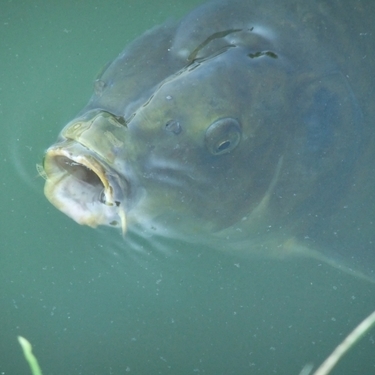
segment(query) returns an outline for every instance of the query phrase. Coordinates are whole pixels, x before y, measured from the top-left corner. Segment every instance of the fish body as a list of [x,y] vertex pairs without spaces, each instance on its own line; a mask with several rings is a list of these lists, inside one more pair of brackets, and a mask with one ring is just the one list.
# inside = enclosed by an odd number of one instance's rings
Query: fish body
[[[374,23],[369,16],[375,9],[375,3],[369,0],[345,2],[335,1],[268,0],[232,1],[211,1],[197,8],[176,24],[169,23],[154,28],[135,40],[105,69],[95,82],[94,93],[86,106],[61,132],[57,142],[48,149],[44,158],[45,194],[52,204],[79,223],[91,226],[106,225],[121,228],[125,234],[132,231],[207,245],[231,251],[252,252],[274,256],[299,253],[317,257],[321,254],[336,253],[347,259],[354,257],[353,268],[365,258],[374,260],[374,169],[372,165],[374,158]],[[375,268],[371,264],[365,272],[371,276]]]

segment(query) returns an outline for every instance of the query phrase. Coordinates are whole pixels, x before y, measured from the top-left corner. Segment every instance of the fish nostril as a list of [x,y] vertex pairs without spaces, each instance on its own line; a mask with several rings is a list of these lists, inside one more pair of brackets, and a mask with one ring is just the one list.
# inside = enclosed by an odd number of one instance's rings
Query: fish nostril
[[173,133],[177,135],[177,134],[181,133],[181,126],[179,122],[175,120],[169,120],[165,125],[165,129],[168,131]]

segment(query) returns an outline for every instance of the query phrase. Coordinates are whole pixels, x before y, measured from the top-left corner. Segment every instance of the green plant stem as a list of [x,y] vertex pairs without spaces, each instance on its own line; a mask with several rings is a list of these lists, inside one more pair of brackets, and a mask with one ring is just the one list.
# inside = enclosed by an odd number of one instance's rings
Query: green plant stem
[[29,364],[31,371],[33,375],[42,375],[42,372],[39,366],[38,362],[36,358],[33,354],[32,351],[32,347],[29,341],[22,337],[23,336],[18,336],[18,340],[22,348],[24,355],[26,359]]

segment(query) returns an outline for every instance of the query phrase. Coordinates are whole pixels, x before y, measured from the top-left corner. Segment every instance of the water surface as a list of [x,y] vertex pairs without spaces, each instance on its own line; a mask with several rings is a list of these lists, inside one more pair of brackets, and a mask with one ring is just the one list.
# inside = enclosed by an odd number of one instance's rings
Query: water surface
[[[121,246],[121,235],[108,229],[94,230],[79,226],[52,207],[42,195],[43,181],[38,175],[35,167],[64,124],[82,108],[91,94],[93,80],[107,61],[112,59],[135,37],[156,24],[182,16],[199,1],[95,1],[85,2],[68,0],[63,2],[25,1],[3,1],[0,22],[2,57],[0,61],[0,112],[2,127],[0,154],[2,165],[1,191],[0,312],[0,374],[27,374],[28,370],[16,338],[20,334],[31,341],[45,374],[273,374],[297,374],[307,362],[319,364],[356,324],[373,310],[375,305],[375,287],[313,260],[293,260],[285,262],[243,258],[198,248],[176,248],[166,253],[154,252],[151,248],[136,252]],[[344,360],[333,374],[375,373],[375,333],[367,335]]]

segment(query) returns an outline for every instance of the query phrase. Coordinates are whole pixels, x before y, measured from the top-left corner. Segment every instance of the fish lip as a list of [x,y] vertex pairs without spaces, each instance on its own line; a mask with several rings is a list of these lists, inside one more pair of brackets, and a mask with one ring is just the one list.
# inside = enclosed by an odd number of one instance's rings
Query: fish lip
[[76,141],[66,141],[47,150],[43,164],[46,180],[44,191],[47,198],[54,206],[80,224],[95,227],[99,225],[106,225],[120,227],[124,235],[127,228],[127,223],[125,211],[125,195],[127,191],[127,181],[121,177],[94,153]]

